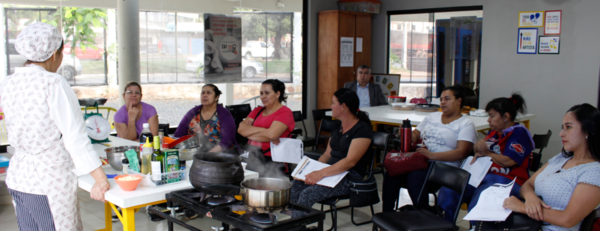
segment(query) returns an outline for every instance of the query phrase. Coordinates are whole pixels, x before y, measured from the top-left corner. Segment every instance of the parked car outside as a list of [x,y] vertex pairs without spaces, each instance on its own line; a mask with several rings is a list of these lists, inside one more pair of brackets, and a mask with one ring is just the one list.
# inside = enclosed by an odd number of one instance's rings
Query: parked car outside
[[[105,50],[101,48],[99,48],[95,49],[90,47],[86,48],[85,52],[77,45],[75,48],[75,56],[80,59],[88,59],[99,60],[103,59],[104,54]],[[66,43],[64,47],[64,54],[71,54],[71,47],[70,43]]]
[[[243,59],[242,62],[242,76],[246,78],[252,78],[259,74],[263,74],[264,70],[263,65],[259,62]],[[204,53],[201,53],[195,56],[187,58],[186,67],[186,71],[196,73],[200,67],[200,66],[204,65]],[[200,71],[199,77],[204,77],[204,73]]]
[[[57,71],[57,73],[62,75],[68,80],[72,80],[76,76],[82,74],[82,68],[81,61],[76,57],[72,57],[71,54],[65,54],[63,49],[63,59],[61,65]],[[10,39],[9,42],[8,52],[9,54],[9,74],[15,73],[14,72],[15,67],[21,67],[26,63],[27,59],[19,54],[16,50],[14,46],[15,39]]]
[[242,53],[246,59],[250,59],[253,57],[257,57],[264,58],[273,57],[274,55],[274,49],[271,45],[267,45],[265,42],[259,41],[247,41],[245,46],[243,47],[242,48]]

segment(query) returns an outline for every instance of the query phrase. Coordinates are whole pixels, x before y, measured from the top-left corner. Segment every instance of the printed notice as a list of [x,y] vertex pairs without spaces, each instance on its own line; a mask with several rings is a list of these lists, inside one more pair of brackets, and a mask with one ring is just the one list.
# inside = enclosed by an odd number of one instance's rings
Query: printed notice
[[523,12],[519,12],[519,27],[542,27],[544,22],[544,11],[527,11]]
[[541,54],[559,54],[560,48],[560,37],[554,36],[540,36],[539,50],[538,53]]
[[558,11],[546,11],[545,16],[545,27],[544,34],[547,35],[559,35],[561,32],[561,17],[562,11],[560,10],[556,10]]
[[537,28],[519,28],[518,39],[518,46],[517,53],[520,54],[536,54],[537,50],[537,32],[538,32]]
[[354,38],[350,37],[341,37],[340,48],[340,67],[353,67],[354,65],[353,59],[354,47]]

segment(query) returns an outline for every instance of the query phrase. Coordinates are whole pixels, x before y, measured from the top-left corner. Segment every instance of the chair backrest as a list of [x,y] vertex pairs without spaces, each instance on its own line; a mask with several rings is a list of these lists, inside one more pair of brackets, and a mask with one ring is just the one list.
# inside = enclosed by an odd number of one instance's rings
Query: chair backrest
[[[421,196],[423,193],[423,190],[434,191],[430,189],[437,189],[441,186],[452,190],[458,193],[460,196],[458,201],[463,201],[463,197],[470,177],[470,173],[460,168],[456,167],[437,161],[433,161],[430,166],[426,179],[426,181],[421,188],[421,192],[417,201],[421,201]],[[457,203],[456,211],[453,224],[455,224],[461,207],[461,203]],[[429,196],[427,193],[423,195]]]
[[313,119],[314,122],[313,123],[315,131],[319,130],[318,129],[317,124],[317,122],[322,120],[322,119],[327,117],[330,118],[332,117],[326,116],[326,112],[329,111],[331,111],[331,109],[317,109],[312,111]]
[[535,172],[536,171],[541,167],[541,160],[542,150],[547,146],[552,133],[549,129],[547,134],[534,134],[533,137],[534,144],[536,149],[540,149],[539,150],[538,152],[533,152],[533,160],[530,167],[530,170]]
[[[225,107],[229,110],[233,117],[236,125],[236,131],[237,131],[237,128],[239,124],[240,123],[249,115],[252,110],[250,104],[241,104],[237,105],[229,105]],[[247,143],[248,142],[247,138],[242,136],[238,133],[236,132],[236,137],[236,140],[239,145],[243,145]]]
[[308,135],[307,131],[304,121],[303,116],[301,111],[292,111],[295,122],[302,122],[303,128],[305,130],[303,130],[307,137]]
[[368,174],[369,178],[373,173],[373,170],[375,163],[376,158],[380,151],[383,151],[384,154],[387,153],[387,146],[389,141],[390,135],[389,133],[375,131],[374,133],[373,131],[373,140],[371,144],[374,150],[373,151],[373,155],[371,163]]
[[[337,127],[338,127],[341,122],[342,121],[336,120],[329,118],[326,117],[322,119],[321,122],[319,129],[316,136],[316,140],[318,141],[322,132],[333,132],[333,130]],[[318,144],[318,142],[315,142],[313,149],[316,149],[316,147]]]
[[589,215],[584,218],[581,224],[579,231],[592,231],[593,229],[594,224],[596,220],[597,210],[593,210]]
[[170,124],[166,123],[168,124],[160,124],[159,122],[159,131],[162,130],[163,130],[165,136],[168,136],[170,133],[169,134],[170,130],[169,132],[170,128]]

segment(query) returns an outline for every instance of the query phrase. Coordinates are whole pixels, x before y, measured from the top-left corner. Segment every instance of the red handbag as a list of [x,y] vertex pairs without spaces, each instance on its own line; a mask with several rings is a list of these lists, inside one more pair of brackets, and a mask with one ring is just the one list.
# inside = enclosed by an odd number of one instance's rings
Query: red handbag
[[428,158],[420,153],[414,152],[410,152],[404,153],[394,150],[386,154],[385,159],[383,165],[389,175],[392,176],[402,175],[418,170],[426,169],[428,166]]

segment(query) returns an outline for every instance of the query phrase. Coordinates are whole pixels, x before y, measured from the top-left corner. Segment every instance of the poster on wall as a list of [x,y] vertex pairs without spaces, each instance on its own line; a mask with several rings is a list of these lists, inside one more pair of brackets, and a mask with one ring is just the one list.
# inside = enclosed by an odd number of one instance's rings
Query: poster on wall
[[521,11],[523,12],[519,12],[519,27],[542,27],[544,24],[544,11]]
[[354,65],[353,59],[354,47],[354,38],[350,37],[341,37],[340,46],[340,67],[353,67]]
[[545,14],[545,19],[544,34],[547,35],[560,35],[561,31],[561,26],[562,16],[561,18],[562,11],[560,10],[555,10],[553,11],[546,11]]
[[540,36],[539,39],[539,48],[538,53],[541,54],[559,54],[560,50],[560,37],[556,36]]
[[536,28],[519,28],[518,39],[518,46],[517,53],[520,54],[536,54],[537,39],[538,29]]
[[387,98],[387,96],[398,96],[399,91],[400,75],[401,74],[377,74],[373,73],[372,75],[373,79],[373,82],[379,84],[382,90],[383,95]]
[[241,82],[242,78],[241,57],[241,43],[242,33],[241,29],[242,23],[240,17],[215,14],[204,14],[205,36],[204,49],[205,53],[204,64],[205,83],[234,83]]

